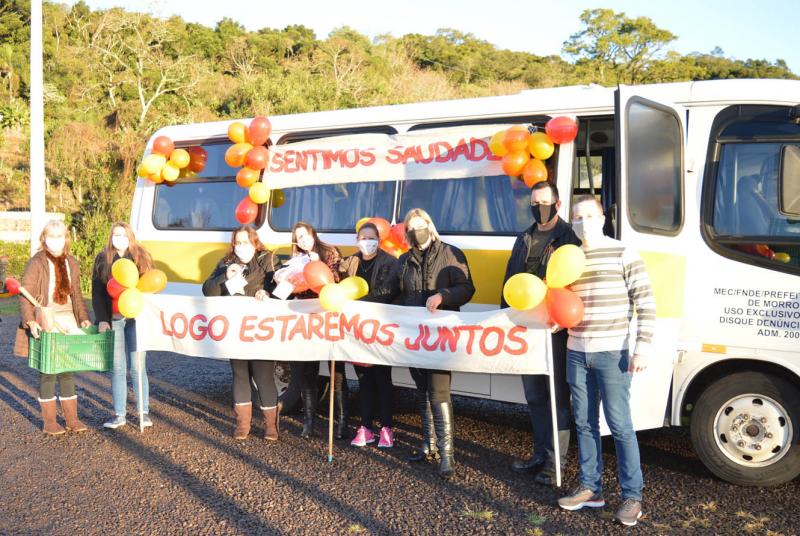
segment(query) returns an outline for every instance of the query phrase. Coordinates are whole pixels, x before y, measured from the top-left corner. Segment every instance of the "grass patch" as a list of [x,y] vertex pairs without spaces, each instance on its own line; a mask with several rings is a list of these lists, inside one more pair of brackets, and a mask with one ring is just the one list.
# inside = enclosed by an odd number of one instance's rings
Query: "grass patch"
[[348,526],[348,533],[351,534],[362,534],[366,532],[366,528],[359,524],[352,524]]
[[696,528],[710,528],[711,524],[710,520],[706,518],[703,518],[693,515],[686,519],[680,522],[680,526],[685,529]]
[[0,317],[11,316],[19,316],[19,299],[15,297],[11,297],[9,298],[0,298]]
[[478,510],[466,509],[461,516],[486,522],[494,520],[495,512],[488,510]]
[[543,525],[546,521],[546,518],[537,514],[533,513],[532,514],[528,514],[527,519],[528,523],[529,523],[535,526],[539,526]]
[[542,528],[538,527],[533,527],[535,528],[529,528],[526,530],[526,534],[530,536],[544,536],[544,532]]
[[715,501],[711,501],[707,503],[700,503],[700,507],[703,511],[710,512],[716,512],[717,510],[717,504]]

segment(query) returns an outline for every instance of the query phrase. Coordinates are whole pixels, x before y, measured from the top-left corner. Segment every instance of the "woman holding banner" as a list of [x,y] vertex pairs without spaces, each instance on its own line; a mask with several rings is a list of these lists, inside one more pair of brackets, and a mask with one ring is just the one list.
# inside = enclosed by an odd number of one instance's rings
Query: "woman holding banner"
[[[22,285],[35,300],[52,311],[54,323],[65,330],[79,326],[86,327],[91,325],[80,287],[80,265],[77,259],[69,254],[70,235],[62,221],[50,220],[41,232],[39,250],[28,262],[22,275]],[[64,434],[65,430],[57,423],[56,392],[56,383],[60,384],[60,400],[68,431],[81,432],[88,428],[78,419],[74,373],[48,374],[41,373],[40,377],[39,396],[43,422],[43,432],[49,435]],[[20,357],[27,357],[29,348],[28,336],[39,338],[43,327],[40,323],[34,304],[20,296],[21,323],[16,335],[14,354]]]
[[[340,278],[358,276],[368,281],[369,293],[360,300],[381,303],[392,303],[399,295],[398,262],[396,258],[379,248],[379,230],[373,223],[364,223],[357,231],[358,252],[342,261],[339,267]],[[392,413],[393,399],[392,370],[391,366],[381,365],[368,366],[353,364],[358,378],[361,404],[361,424],[351,445],[357,447],[363,447],[376,441],[372,430],[375,402],[378,401],[381,425],[378,448],[391,448],[394,444]]]
[[[263,246],[255,230],[249,226],[243,226],[233,231],[229,248],[213,272],[203,285],[203,295],[208,296],[248,296],[266,300],[272,287],[273,276],[275,271],[274,255]],[[252,416],[252,397],[251,382],[257,387],[257,397],[264,421],[264,439],[277,442],[279,427],[279,412],[274,374],[275,361],[269,360],[258,360],[230,359],[233,381],[233,394],[236,425],[233,434],[234,439],[245,440],[250,432]]]
[[[117,222],[112,225],[106,246],[95,258],[92,274],[92,304],[99,333],[112,329],[113,304],[107,286],[112,276],[112,265],[117,259],[126,258],[134,262],[140,275],[153,268],[153,262],[151,256],[137,241],[129,224],[122,222]],[[127,404],[127,361],[129,357],[132,378],[141,374],[142,379],[141,384],[134,382],[134,390],[143,412],[139,416],[143,427],[153,426],[149,416],[149,385],[145,365],[145,353],[136,353],[135,319],[125,319],[124,330],[125,351],[114,353],[112,376],[112,396],[115,416],[103,425],[107,428],[115,429],[126,424]],[[122,317],[117,313],[117,320]],[[137,370],[140,363],[142,370]]]
[[[460,249],[442,242],[430,217],[426,211],[416,208],[409,211],[404,220],[404,226],[411,249],[400,257],[400,278],[401,304],[408,306],[425,306],[433,315],[438,310],[457,311],[471,299],[475,291],[466,257]],[[451,373],[447,371],[411,368],[411,374],[417,386],[422,426],[423,442],[418,451],[407,460],[414,462],[428,460],[440,455],[439,475],[448,479],[454,472],[453,447],[453,411],[450,393]]]
[[[310,223],[298,222],[292,227],[292,257],[307,255],[310,261],[321,261],[327,265],[337,282],[339,277],[339,265],[342,257],[340,251],[334,246],[327,244],[320,240],[316,231]],[[319,361],[302,361],[293,363],[291,372],[300,374],[300,386],[304,417],[301,438],[309,438],[313,433],[317,399],[317,381],[319,373]],[[338,419],[338,425],[335,430],[335,438],[340,439],[345,435],[347,428],[348,403],[349,392],[345,376],[344,363],[337,363],[331,382],[334,399],[335,415]],[[317,298],[318,292],[309,289],[292,295],[296,299],[306,299]]]

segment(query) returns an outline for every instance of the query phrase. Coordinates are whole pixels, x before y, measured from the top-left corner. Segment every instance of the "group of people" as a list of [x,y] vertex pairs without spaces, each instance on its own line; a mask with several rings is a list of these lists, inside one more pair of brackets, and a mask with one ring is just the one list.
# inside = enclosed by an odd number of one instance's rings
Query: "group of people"
[[[600,400],[615,442],[623,501],[615,517],[626,525],[634,525],[640,516],[643,483],[638,448],[629,407],[631,374],[644,370],[655,319],[655,305],[644,265],[636,253],[603,233],[605,219],[601,204],[592,196],[580,196],[573,201],[572,225],[557,216],[561,204],[555,184],[541,181],[532,187],[530,208],[534,224],[518,236],[508,262],[505,279],[524,271],[544,278],[551,253],[566,243],[581,246],[586,254],[586,271],[571,287],[585,302],[583,322],[567,331],[554,326],[552,340],[559,451],[554,452],[547,376],[522,376],[533,432],[532,457],[512,463],[513,471],[532,474],[537,484],[555,485],[555,463],[565,464],[572,420],[577,434],[580,468],[578,489],[558,502],[566,510],[604,506],[599,421]],[[398,259],[379,249],[379,229],[370,222],[357,229],[358,251],[345,259],[335,246],[322,242],[312,225],[300,221],[292,227],[292,257],[303,256],[326,263],[337,280],[356,275],[368,281],[369,293],[361,300],[438,310],[457,311],[471,300],[475,289],[464,252],[442,241],[430,216],[423,209],[411,209],[402,222],[411,248]],[[133,384],[141,409],[140,424],[150,426],[145,355],[136,351],[135,320],[116,317],[106,288],[115,259],[132,259],[141,274],[152,268],[152,259],[126,223],[113,223],[106,247],[96,256],[92,277],[92,301],[98,330],[124,330],[125,352],[115,352],[112,379],[114,414],[103,426],[114,429],[126,424],[127,358],[142,381]],[[78,261],[69,254],[69,235],[63,223],[53,220],[42,230],[40,251],[30,259],[21,282],[42,304],[54,307],[57,315],[83,327],[91,324],[80,290]],[[255,229],[244,225],[232,232],[230,246],[203,285],[204,296],[246,295],[261,301],[270,298],[277,285],[278,259],[260,241]],[[442,370],[410,369],[417,391],[422,433],[421,445],[407,458],[411,462],[438,462],[438,474],[447,479],[455,473],[451,372]],[[251,433],[254,399],[263,418],[264,440],[279,441],[280,406],[274,378],[275,361],[230,358],[235,424],[232,437],[243,440]],[[377,442],[380,448],[394,447],[391,367],[354,365],[360,386],[361,421],[350,444],[358,448]],[[73,374],[41,375],[39,397],[45,434],[65,433],[56,420],[56,383],[60,383],[60,398],[67,431],[87,430],[78,417]],[[302,438],[313,436],[315,426],[319,361],[292,362],[292,374],[299,374],[303,416]],[[348,388],[343,364],[338,364],[331,376],[337,438],[348,438]],[[38,337],[41,330],[32,305],[23,300],[15,353],[26,357],[28,336]],[[635,346],[630,352],[628,331],[634,309],[639,320]],[[315,299],[316,293],[308,289],[289,295],[289,299]],[[381,429],[373,428],[377,417]]]

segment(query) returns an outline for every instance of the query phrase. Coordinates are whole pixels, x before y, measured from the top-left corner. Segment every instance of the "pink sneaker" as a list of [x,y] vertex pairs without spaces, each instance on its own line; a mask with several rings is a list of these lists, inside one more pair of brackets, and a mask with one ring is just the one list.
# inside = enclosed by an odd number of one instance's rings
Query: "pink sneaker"
[[392,429],[388,427],[382,427],[380,431],[380,439],[378,445],[379,448],[392,448],[394,445],[394,438]]
[[355,438],[351,442],[351,446],[358,447],[363,447],[370,443],[374,443],[375,439],[374,435],[369,429],[364,426],[360,426],[357,431]]

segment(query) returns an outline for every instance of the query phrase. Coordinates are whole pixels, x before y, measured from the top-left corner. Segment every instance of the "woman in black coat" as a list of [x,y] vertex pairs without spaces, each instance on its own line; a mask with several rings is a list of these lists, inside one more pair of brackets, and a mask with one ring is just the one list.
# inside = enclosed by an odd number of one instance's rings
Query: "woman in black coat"
[[[466,257],[460,249],[441,241],[432,220],[426,211],[417,208],[409,211],[404,220],[404,226],[411,249],[400,257],[400,304],[407,306],[424,306],[432,313],[441,310],[457,311],[471,299],[475,291]],[[408,460],[415,462],[434,458],[438,452],[440,458],[439,475],[448,479],[454,472],[453,447],[453,412],[450,391],[451,371],[412,368],[410,372],[417,386],[422,423],[423,445]]]
[[[249,226],[243,226],[233,231],[230,247],[213,272],[203,285],[203,295],[208,296],[227,296],[240,295],[266,299],[271,289],[275,268],[274,255],[262,245],[255,230]],[[246,439],[250,431],[252,416],[252,401],[251,382],[255,383],[258,391],[258,399],[264,422],[264,438],[271,441],[278,441],[279,411],[277,405],[277,391],[274,379],[275,362],[270,360],[258,360],[230,359],[233,378],[233,393],[236,424],[233,437],[241,440]]]

